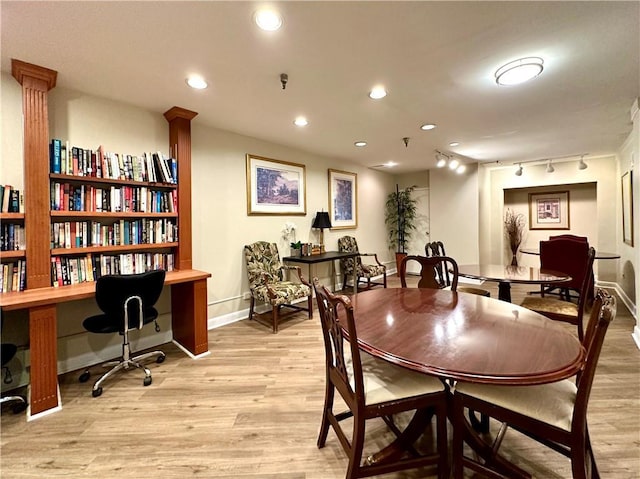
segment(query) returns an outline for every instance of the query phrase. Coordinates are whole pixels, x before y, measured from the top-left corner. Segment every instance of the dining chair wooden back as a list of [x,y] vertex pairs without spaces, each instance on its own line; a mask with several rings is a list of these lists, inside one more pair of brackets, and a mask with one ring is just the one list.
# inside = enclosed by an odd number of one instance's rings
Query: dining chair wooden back
[[[425,249],[427,252],[427,256],[437,257],[436,256],[446,257],[447,255],[443,241],[434,241],[426,245]],[[456,291],[490,297],[490,292],[484,289],[471,286],[458,286]],[[443,272],[445,281],[447,285],[451,285],[450,272],[444,268]]]
[[[549,265],[548,269],[552,269],[572,275],[575,274],[581,281],[577,303],[548,297],[542,297],[526,296],[522,301],[521,306],[540,313],[554,320],[566,322],[577,326],[579,340],[583,340],[583,320],[584,312],[590,297],[589,290],[592,286],[591,274],[595,255],[595,248],[587,248],[586,244],[569,240],[558,240],[556,241],[541,242],[541,252],[548,249],[552,251],[554,255],[566,252],[567,242],[573,242],[576,248],[585,248],[585,255],[581,258],[582,264],[578,266],[571,260],[560,259],[559,263],[554,263],[557,267],[551,268]],[[568,271],[559,268],[566,267]],[[560,247],[556,249],[556,242]]]
[[420,288],[444,289],[448,287],[455,292],[458,284],[458,266],[454,259],[446,256],[437,256],[427,257],[414,255],[410,255],[403,258],[400,264],[400,273],[401,287],[407,288],[407,263],[414,261],[420,264],[420,278],[417,285]]
[[[353,307],[349,297],[342,295],[334,295],[315,278],[313,283],[321,320],[325,348],[326,382],[324,407],[317,446],[323,448],[331,425],[349,459],[346,478],[351,479],[428,466],[437,466],[438,478],[448,478],[447,457],[447,391],[445,385],[435,377],[413,371],[374,357],[359,349]],[[382,419],[394,433],[403,435],[392,416],[407,411],[416,411],[415,416],[422,417],[428,411],[435,411],[437,438],[436,452],[421,454],[410,444],[404,444],[410,452],[384,460],[367,459],[364,463],[362,458],[365,440],[365,421],[377,418]],[[348,409],[338,413],[334,412],[334,401],[336,390]],[[349,436],[343,429],[340,422],[352,417],[352,432]]]
[[[616,300],[602,289],[596,295],[585,335],[582,343],[586,353],[582,368],[573,381],[569,379],[551,383],[531,386],[501,386],[459,382],[456,386],[453,402],[453,423],[454,427],[453,450],[454,478],[462,479],[464,467],[489,476],[509,478],[522,471],[505,461],[497,452],[508,426],[571,459],[572,478],[577,479],[600,478],[587,427],[587,410],[598,361],[607,329],[616,314]],[[502,424],[493,445],[480,440],[464,416],[465,407],[490,416]],[[482,463],[474,458],[463,455],[463,440],[488,460]]]

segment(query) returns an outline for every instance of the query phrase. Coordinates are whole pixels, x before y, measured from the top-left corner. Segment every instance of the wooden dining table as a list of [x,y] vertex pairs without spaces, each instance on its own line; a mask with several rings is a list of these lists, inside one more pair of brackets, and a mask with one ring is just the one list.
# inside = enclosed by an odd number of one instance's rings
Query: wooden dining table
[[[482,296],[445,290],[414,288],[389,288],[364,291],[352,297],[359,347],[371,355],[412,370],[436,376],[442,379],[490,384],[520,386],[549,383],[568,378],[576,374],[583,363],[585,350],[575,336],[544,316],[508,302]],[[514,477],[528,477],[525,473],[505,460],[493,458]],[[396,453],[392,446],[371,460],[375,461]],[[468,437],[469,443],[481,449],[479,437]],[[426,421],[428,416],[416,415],[416,421]],[[419,431],[418,426],[406,430]]]
[[511,302],[511,293],[510,291],[512,283],[528,284],[547,284],[560,285],[571,280],[571,276],[561,272],[525,266],[509,265],[483,264],[471,264],[467,265],[458,265],[459,277],[464,277],[472,279],[485,281],[498,282],[498,295],[501,300]]

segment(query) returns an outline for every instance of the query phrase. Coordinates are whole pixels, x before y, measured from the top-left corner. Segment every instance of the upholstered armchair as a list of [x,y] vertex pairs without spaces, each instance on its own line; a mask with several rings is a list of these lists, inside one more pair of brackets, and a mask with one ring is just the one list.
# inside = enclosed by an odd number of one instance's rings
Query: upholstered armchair
[[[308,317],[312,318],[313,313],[312,292],[311,285],[303,276],[299,267],[295,266],[286,266],[281,263],[276,243],[260,241],[244,246],[244,250],[250,291],[251,293],[249,319],[262,319],[254,310],[256,301],[271,304],[271,324],[273,333],[277,333],[281,307],[285,306],[298,311],[308,311]],[[296,282],[287,280],[284,273],[288,270],[295,270],[300,281]],[[307,307],[292,304],[295,300],[307,297]]]
[[[343,283],[343,290],[347,285],[347,277],[356,277],[356,281],[360,282],[361,278],[366,279],[367,285],[367,289],[377,284],[387,288],[386,267],[378,259],[376,253],[359,253],[358,246],[355,237],[349,236],[345,236],[338,239],[338,248],[340,252],[358,253],[357,258],[349,258],[340,260],[342,274],[344,278]],[[376,264],[364,264],[361,257],[373,257]],[[370,279],[382,275],[382,282],[374,282]],[[356,273],[354,276],[354,267]]]

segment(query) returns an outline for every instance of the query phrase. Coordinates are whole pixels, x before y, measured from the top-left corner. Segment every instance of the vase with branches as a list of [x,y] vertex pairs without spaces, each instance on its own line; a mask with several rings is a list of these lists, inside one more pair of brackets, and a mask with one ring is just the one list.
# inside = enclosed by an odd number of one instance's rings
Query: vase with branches
[[507,209],[504,220],[505,236],[508,241],[512,256],[511,265],[517,266],[517,252],[522,242],[526,223],[526,219],[523,213],[517,213],[511,209]]

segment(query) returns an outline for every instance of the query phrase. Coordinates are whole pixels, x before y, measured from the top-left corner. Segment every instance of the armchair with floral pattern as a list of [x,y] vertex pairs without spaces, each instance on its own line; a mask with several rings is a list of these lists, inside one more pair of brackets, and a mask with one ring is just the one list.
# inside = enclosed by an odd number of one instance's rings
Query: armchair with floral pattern
[[[343,290],[347,285],[347,278],[354,275],[354,268],[356,268],[357,281],[360,282],[360,278],[367,279],[367,288],[371,288],[374,285],[380,285],[387,288],[386,267],[378,259],[376,253],[359,253],[358,246],[355,237],[349,236],[345,236],[338,239],[338,248],[340,252],[345,252],[358,253],[358,257],[340,260],[342,274],[344,278],[343,283]],[[366,256],[374,258],[376,264],[363,264],[361,258]],[[382,275],[381,282],[374,282],[370,279]]]
[[[299,311],[308,311],[308,317],[312,318],[313,313],[312,292],[311,285],[303,276],[299,267],[282,265],[276,244],[263,241],[259,241],[248,245],[243,246],[251,295],[250,303],[249,320],[258,319],[260,315],[254,313],[255,301],[271,304],[271,325],[273,329],[273,333],[277,333],[280,316],[280,308],[284,306]],[[283,273],[287,270],[295,270],[301,282],[288,281]],[[292,304],[296,299],[307,297],[307,308]]]

